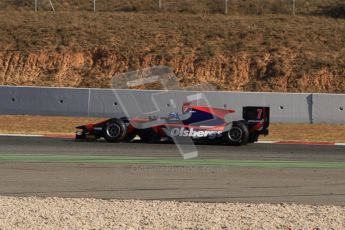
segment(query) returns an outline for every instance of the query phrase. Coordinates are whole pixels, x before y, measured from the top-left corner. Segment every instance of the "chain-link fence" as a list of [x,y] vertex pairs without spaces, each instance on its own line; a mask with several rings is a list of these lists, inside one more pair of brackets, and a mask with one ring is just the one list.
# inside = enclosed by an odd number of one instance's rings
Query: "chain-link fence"
[[1,0],[0,5],[0,10],[24,10],[47,11],[73,11],[128,12],[160,12],[158,11],[168,12],[207,13],[219,13],[231,15],[250,15],[273,14],[300,14],[304,15],[309,14],[333,14],[339,17],[344,17],[345,5],[344,0]]

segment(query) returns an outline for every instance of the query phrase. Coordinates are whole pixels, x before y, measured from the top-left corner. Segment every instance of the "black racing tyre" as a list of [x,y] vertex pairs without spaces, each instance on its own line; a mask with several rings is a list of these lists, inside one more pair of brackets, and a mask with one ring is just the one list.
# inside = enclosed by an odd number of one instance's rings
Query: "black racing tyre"
[[234,122],[232,128],[228,131],[224,133],[224,136],[227,143],[231,145],[235,145],[239,146],[242,145],[246,145],[248,142],[249,135],[249,131],[247,127],[243,122],[239,121],[240,122]]
[[107,142],[119,142],[123,141],[127,134],[127,127],[125,123],[122,120],[114,118],[107,121],[104,125],[102,130],[103,136]]

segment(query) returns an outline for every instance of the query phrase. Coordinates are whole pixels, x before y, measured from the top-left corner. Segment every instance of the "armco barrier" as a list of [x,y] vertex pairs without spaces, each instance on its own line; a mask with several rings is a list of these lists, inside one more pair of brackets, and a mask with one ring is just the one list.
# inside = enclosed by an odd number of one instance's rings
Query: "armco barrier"
[[[56,88],[29,87],[0,86],[0,114],[7,115],[45,115],[76,116],[105,117],[122,116],[127,113],[122,109],[126,106],[127,112],[132,114],[149,113],[160,109],[160,114],[165,114],[172,112],[180,111],[183,102],[187,101],[188,96],[195,96],[199,92],[185,91],[167,91],[127,90],[94,89]],[[203,92],[207,100],[203,99],[198,100],[199,105],[206,105],[208,101],[213,107],[235,109],[234,119],[241,119],[242,106],[270,106],[271,110],[271,122],[301,123],[344,123],[345,95],[323,94],[285,93],[265,93],[243,92],[220,92]]]

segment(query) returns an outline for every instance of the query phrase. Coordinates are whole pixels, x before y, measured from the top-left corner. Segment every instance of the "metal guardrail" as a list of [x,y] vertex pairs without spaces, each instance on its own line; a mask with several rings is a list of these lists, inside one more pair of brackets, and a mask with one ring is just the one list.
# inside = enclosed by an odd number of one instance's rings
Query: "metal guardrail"
[[[195,91],[164,91],[130,90],[97,89],[81,88],[62,88],[28,87],[0,86],[0,114],[5,115],[28,115],[61,116],[102,117],[112,117],[125,115],[122,105],[126,104],[126,108],[135,108],[145,114],[159,110],[159,114],[166,114],[170,112],[179,112],[184,101],[185,102],[188,96],[199,93]],[[268,93],[246,92],[202,92],[207,100],[213,107],[235,109],[234,119],[241,118],[242,106],[270,106],[271,110],[271,122],[297,123],[336,123],[341,124],[345,123],[345,94],[319,94],[297,93]],[[197,103],[204,104],[202,100]]]

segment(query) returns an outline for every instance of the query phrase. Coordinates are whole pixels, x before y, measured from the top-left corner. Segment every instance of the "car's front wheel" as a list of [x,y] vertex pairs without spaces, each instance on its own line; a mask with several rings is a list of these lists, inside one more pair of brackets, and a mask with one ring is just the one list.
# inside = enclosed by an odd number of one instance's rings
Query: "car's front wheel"
[[246,145],[248,141],[249,136],[249,132],[247,127],[243,122],[239,121],[240,122],[234,122],[231,129],[223,134],[225,139],[228,144],[233,145]]
[[114,118],[107,121],[104,125],[102,130],[103,136],[107,142],[120,142],[125,139],[125,138],[127,134],[127,127],[125,123],[122,120]]

